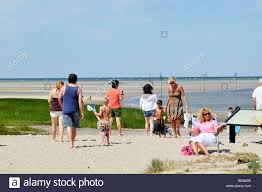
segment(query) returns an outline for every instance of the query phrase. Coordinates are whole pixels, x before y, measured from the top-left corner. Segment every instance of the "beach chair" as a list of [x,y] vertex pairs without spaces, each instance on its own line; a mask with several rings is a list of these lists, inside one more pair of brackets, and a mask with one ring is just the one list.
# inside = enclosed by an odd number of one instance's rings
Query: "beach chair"
[[[213,145],[217,147],[217,153],[221,153],[220,152],[219,144],[220,146],[219,135],[220,131],[218,131],[218,134],[216,136],[216,142],[211,145]],[[196,124],[198,121],[197,116],[193,114],[191,120],[192,118],[192,128],[196,126]],[[214,112],[213,114],[213,118],[218,124],[217,117],[217,116]]]

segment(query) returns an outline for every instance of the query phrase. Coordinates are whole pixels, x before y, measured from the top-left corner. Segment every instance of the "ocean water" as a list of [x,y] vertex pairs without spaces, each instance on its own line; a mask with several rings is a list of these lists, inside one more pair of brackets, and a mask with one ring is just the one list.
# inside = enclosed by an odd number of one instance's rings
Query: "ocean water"
[[[168,79],[168,77],[164,77],[158,76],[160,77],[87,77],[79,77],[79,80],[93,80],[100,81],[116,79],[128,81],[139,80],[159,81],[160,80],[167,81]],[[199,76],[201,77],[177,77],[177,80],[180,81],[192,81],[190,80],[199,81],[203,81],[203,79],[207,80],[235,80],[236,78],[235,76],[215,77],[203,77]],[[48,77],[44,78],[0,78],[0,81],[45,81],[50,81],[63,80],[67,81],[67,77],[47,78]],[[262,76],[238,76],[237,79],[240,80],[255,80],[259,78],[262,78]]]
[[[211,108],[214,112],[226,112],[229,106],[235,107],[238,106],[242,108],[243,109],[252,109],[252,98],[251,98],[253,91],[253,89],[241,89],[243,90],[233,91],[210,91],[205,93],[203,92],[187,92],[186,97],[187,95],[187,100],[191,111],[196,111],[203,107],[207,107]],[[123,100],[123,105],[137,107],[139,107],[139,104],[140,96],[136,96],[125,100],[124,102]],[[167,94],[162,95],[163,104],[165,105],[167,101]],[[158,95],[158,98],[161,99],[161,95]]]
[[[215,111],[220,112],[226,112],[229,106],[235,107],[238,106],[244,109],[252,109],[252,101],[251,97],[252,95],[253,89],[240,89],[240,87],[237,91],[231,89],[227,90],[207,91],[205,94],[203,91],[197,92],[187,92],[186,94],[187,98],[191,111],[196,111],[201,108],[205,106],[209,107]],[[1,79],[0,77],[0,82],[23,82],[38,81],[41,86],[43,85],[42,82],[53,81],[60,79],[61,78],[17,78]],[[148,80],[160,83],[159,77],[123,77],[121,78],[116,78],[122,81],[140,81],[138,80],[148,81]],[[124,98],[126,99],[121,103],[126,106],[139,107],[140,94],[130,98]],[[219,82],[226,81],[236,80],[235,77],[205,77],[206,81],[210,80]],[[177,77],[178,80],[185,81],[194,81],[198,82],[198,81],[202,83],[204,77]],[[107,81],[114,78],[106,77],[101,78],[81,78],[78,80],[95,81]],[[237,77],[237,79],[242,81],[249,80],[253,80],[257,81],[257,79],[262,77],[250,77],[247,76],[243,77]],[[163,92],[162,98],[158,94],[158,98],[163,100],[165,106],[167,99],[167,94]],[[26,92],[22,94],[26,95],[34,94],[33,89],[31,92]],[[167,77],[163,77],[163,82],[167,81]],[[8,92],[4,92],[0,94],[11,94]],[[104,85],[102,82],[102,88]],[[37,91],[35,94],[39,93]]]

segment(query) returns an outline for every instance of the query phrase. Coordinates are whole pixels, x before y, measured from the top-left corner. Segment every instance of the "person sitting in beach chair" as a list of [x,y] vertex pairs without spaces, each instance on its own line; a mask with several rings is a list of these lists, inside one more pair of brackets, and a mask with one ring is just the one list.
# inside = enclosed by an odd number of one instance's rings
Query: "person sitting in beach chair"
[[192,121],[192,131],[190,131],[190,135],[192,136],[190,139],[190,144],[192,147],[195,154],[198,155],[199,150],[203,152],[205,155],[209,155],[209,153],[206,147],[217,143],[218,145],[217,136],[222,130],[226,128],[227,125],[225,124],[224,123],[218,126],[217,120],[213,118],[213,114],[210,109],[206,108],[204,108],[199,111],[196,122],[194,118]]

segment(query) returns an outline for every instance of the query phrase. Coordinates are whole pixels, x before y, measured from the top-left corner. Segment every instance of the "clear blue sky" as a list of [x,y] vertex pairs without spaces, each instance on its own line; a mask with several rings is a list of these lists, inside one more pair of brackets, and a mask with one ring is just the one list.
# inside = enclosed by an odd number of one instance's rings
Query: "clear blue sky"
[[[235,71],[240,75],[262,75],[262,0],[219,0],[215,1],[177,0],[65,0],[47,0],[43,1],[27,0],[0,0],[0,64],[1,78],[30,77],[66,77],[68,73],[74,72],[82,77],[154,76],[158,76],[161,71],[165,75],[173,74],[177,76],[200,76],[206,72],[208,76],[216,76],[233,75]],[[161,38],[160,31],[168,31],[168,38]],[[26,58],[20,55],[26,53]]]

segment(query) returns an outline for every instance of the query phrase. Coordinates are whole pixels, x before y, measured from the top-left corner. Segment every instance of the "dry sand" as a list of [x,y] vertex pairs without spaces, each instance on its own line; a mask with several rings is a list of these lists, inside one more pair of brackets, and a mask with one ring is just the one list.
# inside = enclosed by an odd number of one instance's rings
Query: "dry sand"
[[[160,139],[156,136],[152,137],[145,136],[143,130],[125,130],[123,137],[117,136],[116,131],[111,138],[111,146],[100,146],[101,139],[97,129],[82,129],[78,133],[76,144],[77,148],[73,149],[69,149],[69,143],[53,143],[50,136],[0,136],[0,152],[1,156],[0,167],[0,173],[91,173],[111,173],[116,174],[125,173],[129,174],[134,173],[143,173],[153,158],[157,158],[163,160],[172,160],[182,162],[206,158],[202,155],[198,157],[194,156],[182,156],[180,151],[183,146],[188,144],[189,136],[186,136],[186,130],[182,130],[183,136],[177,139],[170,138]],[[220,137],[221,142],[223,143],[220,147],[222,154],[227,155],[239,152],[252,152],[258,154],[262,159],[262,145],[251,142],[262,140],[262,136],[257,135],[253,128],[249,130],[242,128],[239,137],[236,138],[236,144],[228,143],[228,132],[223,132]],[[208,169],[198,173],[225,173],[217,166],[216,170]],[[216,150],[216,145],[208,148],[213,156],[217,155]],[[229,166],[232,166],[232,162],[227,162]],[[249,144],[243,148],[243,143]]]

